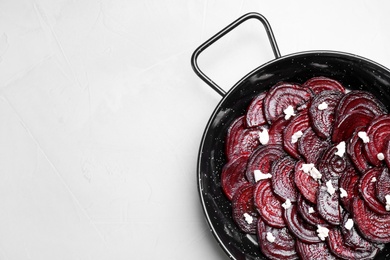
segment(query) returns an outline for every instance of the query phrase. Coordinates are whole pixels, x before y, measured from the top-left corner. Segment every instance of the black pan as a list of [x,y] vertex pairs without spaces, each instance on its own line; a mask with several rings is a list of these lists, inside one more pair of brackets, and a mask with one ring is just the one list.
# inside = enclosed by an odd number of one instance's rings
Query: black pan
[[[347,53],[334,51],[310,51],[281,56],[268,21],[261,15],[257,13],[249,13],[239,18],[196,49],[192,56],[191,62],[195,73],[218,93],[223,97],[209,119],[202,138],[198,158],[197,171],[198,189],[205,216],[211,230],[217,241],[231,259],[265,259],[259,249],[256,236],[244,235],[233,222],[230,203],[222,192],[220,178],[221,170],[226,161],[224,152],[225,138],[229,126],[234,119],[244,114],[251,100],[260,93],[267,90],[273,85],[281,81],[304,83],[307,79],[317,76],[324,76],[339,80],[346,88],[370,91],[390,109],[390,69],[363,57]],[[256,68],[240,80],[227,92],[220,88],[199,69],[197,62],[198,55],[217,40],[240,24],[249,19],[257,19],[264,25],[274,53],[275,59]],[[375,259],[390,259],[390,244],[387,244],[384,249]]]

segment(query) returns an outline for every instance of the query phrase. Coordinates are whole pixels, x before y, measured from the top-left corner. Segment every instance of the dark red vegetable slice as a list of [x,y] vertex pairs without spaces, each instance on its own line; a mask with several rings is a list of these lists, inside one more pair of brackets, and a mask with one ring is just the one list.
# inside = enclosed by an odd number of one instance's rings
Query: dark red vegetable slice
[[340,195],[340,200],[341,204],[348,212],[352,212],[351,205],[352,205],[352,201],[355,196],[359,196],[359,184],[360,176],[353,167],[348,167],[341,176],[339,180],[339,187],[340,189],[344,189],[346,191],[347,195],[346,197],[341,197]]
[[267,122],[264,114],[263,105],[263,101],[267,93],[268,92],[263,92],[253,99],[250,104],[247,110],[246,115],[246,123],[247,127],[252,127],[259,126],[263,125],[268,123]]
[[302,105],[310,99],[312,95],[312,93],[309,89],[300,87],[300,85],[287,83],[280,83],[273,86],[268,92],[264,100],[264,112],[268,123],[272,124],[275,119],[284,114],[284,110],[289,106],[293,107],[294,111],[296,111],[298,106]]
[[350,163],[348,158],[345,153],[343,156],[339,156],[339,154],[335,154],[338,152],[337,144],[332,144],[334,145],[329,146],[327,150],[324,151],[323,156],[319,159],[318,166],[318,170],[321,172],[322,176],[322,181],[325,182],[330,179],[338,179],[350,165]]
[[351,215],[347,212],[344,212],[341,225],[340,226],[340,230],[343,237],[344,244],[349,247],[350,247],[354,250],[364,251],[368,251],[372,250],[373,244],[370,242],[364,239],[357,231],[353,225],[350,229],[346,229],[346,225],[349,219],[353,219]]
[[[289,231],[286,227],[282,228],[274,228],[267,225],[260,217],[257,224],[257,234],[259,242],[260,249],[263,254],[270,259],[275,260],[279,260],[281,259],[286,260],[290,260],[299,259],[295,249],[295,244],[296,244],[295,240],[292,236]],[[272,234],[275,239],[276,240],[272,242],[268,241],[267,236],[269,233]]]
[[[235,195],[232,200],[233,218],[235,222],[241,230],[246,233],[252,234],[256,234],[256,227],[258,218],[258,214],[256,208],[254,204],[254,192],[255,186],[252,184],[247,184],[242,186],[237,190]],[[245,215],[247,214],[252,217],[252,221],[247,221]]]
[[[386,167],[384,167],[380,172],[377,178],[376,187],[376,197],[377,197],[379,201],[383,203],[383,205],[386,205],[386,198],[385,198],[387,195],[390,196],[390,178],[389,169]],[[386,212],[390,213],[390,211],[388,211]]]
[[[337,192],[336,192],[331,195],[328,191],[328,187],[327,189],[326,183],[322,183],[318,190],[317,199],[317,209],[321,217],[331,224],[335,225],[339,225],[341,221],[341,214],[339,204],[339,197]],[[332,180],[331,179],[332,185],[335,189],[339,188],[337,186],[337,179],[336,181]]]
[[248,183],[248,182],[245,176],[246,168],[248,157],[246,156],[241,156],[234,160],[230,161],[224,165],[221,175],[221,183],[223,191],[229,200],[231,200],[238,189],[243,185]]
[[386,154],[386,146],[390,139],[390,115],[383,115],[375,118],[371,122],[367,127],[366,133],[369,138],[370,142],[364,144],[365,151],[368,159],[370,163],[378,167],[381,163],[377,156],[380,153]]
[[[344,94],[339,91],[324,91],[314,97],[311,104],[309,111],[309,116],[312,123],[312,127],[315,133],[321,138],[326,139],[330,137],[333,131],[333,126],[335,118],[335,108],[338,104],[339,100],[341,99]],[[324,109],[319,109],[319,106],[324,103],[328,106]]]
[[[311,203],[305,199],[304,199],[302,195],[300,195],[299,194],[297,203],[298,211],[298,212],[302,218],[303,219],[308,223],[315,226],[320,225],[324,227],[328,227],[331,225],[325,221],[319,214],[317,210],[316,205]],[[310,212],[310,208],[314,211],[315,212]]]
[[253,152],[249,158],[246,173],[247,178],[250,182],[255,183],[254,174],[254,170],[260,170],[263,174],[271,173],[271,169],[272,163],[280,158],[284,157],[286,154],[281,145],[274,145],[270,144],[265,146],[261,146]]
[[282,145],[283,141],[283,129],[287,126],[290,121],[291,120],[286,120],[282,114],[280,117],[275,120],[272,124],[269,129],[269,144],[275,144]]
[[329,236],[327,240],[330,251],[335,255],[343,259],[357,259],[361,260],[366,259],[364,260],[373,259],[378,252],[378,248],[372,246],[369,250],[365,251],[355,250],[352,248],[345,245],[340,229],[334,228],[329,231]]
[[318,137],[312,129],[311,127],[304,131],[302,136],[298,141],[298,150],[300,154],[305,160],[308,163],[316,163],[326,149],[330,146],[330,142],[328,140],[324,140]]
[[303,197],[312,203],[315,204],[317,203],[317,191],[319,187],[319,183],[314,178],[310,176],[310,173],[305,173],[302,169],[302,167],[304,163],[303,161],[298,161],[295,166],[294,171],[294,180],[296,185],[301,195],[302,193]]
[[296,202],[298,192],[294,180],[294,174],[295,160],[288,156],[285,157],[274,162],[271,169],[272,175],[271,182],[272,180],[272,185],[274,192],[283,203],[288,199],[292,202]]
[[294,135],[300,131],[302,135],[304,131],[310,127],[310,123],[308,113],[305,111],[303,111],[299,113],[288,123],[283,132],[283,146],[287,153],[291,156],[296,159],[300,159],[300,155],[298,151],[298,138]]
[[327,78],[328,77],[318,76],[320,77],[315,77],[311,78],[305,82],[302,86],[305,87],[310,88],[315,94],[319,94],[324,91],[330,91],[330,90],[344,93],[345,89],[343,85],[339,82],[333,79]]
[[389,167],[390,169],[390,140],[388,141],[387,142],[384,147],[385,148],[383,153],[384,153],[385,158],[385,162],[388,168]]
[[303,220],[297,211],[297,206],[294,202],[292,205],[284,210],[284,216],[286,224],[291,233],[296,237],[302,241],[306,243],[317,243],[321,242],[321,241],[316,232],[317,228],[316,226],[311,225]]
[[301,259],[310,260],[335,260],[339,259],[331,253],[329,249],[327,244],[324,242],[312,244],[305,243],[297,239],[296,244],[296,248],[297,252]]
[[346,150],[347,153],[350,157],[353,164],[358,171],[363,174],[364,173],[371,168],[371,166],[368,162],[364,152],[363,145],[363,141],[358,135],[359,132],[363,132],[365,131],[365,127],[358,127],[353,133]]
[[359,231],[364,238],[372,242],[379,243],[390,243],[390,231],[389,233],[390,225],[390,215],[380,215],[369,209],[364,200],[359,198],[360,197],[355,197],[353,203],[353,215],[356,226]]
[[257,183],[254,195],[255,196],[254,201],[256,207],[260,215],[265,222],[272,227],[281,228],[285,226],[285,223],[283,217],[283,209],[280,201],[276,197],[273,192],[270,180],[262,180]]

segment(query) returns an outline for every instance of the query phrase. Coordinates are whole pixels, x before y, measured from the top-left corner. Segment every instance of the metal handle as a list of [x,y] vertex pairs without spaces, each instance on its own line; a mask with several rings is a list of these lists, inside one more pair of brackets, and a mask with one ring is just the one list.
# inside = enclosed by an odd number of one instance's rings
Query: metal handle
[[247,20],[252,19],[256,19],[260,21],[263,25],[265,29],[273,51],[275,58],[281,57],[277,44],[270,25],[264,16],[258,13],[252,13],[254,12],[243,15],[239,18],[230,24],[222,30],[205,42],[195,50],[191,58],[192,67],[195,72],[199,77],[219,94],[223,97],[227,93],[200,70],[197,61],[199,54],[202,52],[212,44],[242,23]]

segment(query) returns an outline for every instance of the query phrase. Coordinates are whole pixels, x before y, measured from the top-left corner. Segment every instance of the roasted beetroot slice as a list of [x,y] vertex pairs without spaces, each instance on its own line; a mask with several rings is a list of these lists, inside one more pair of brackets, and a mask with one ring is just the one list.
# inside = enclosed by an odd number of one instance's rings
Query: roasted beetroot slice
[[296,244],[296,248],[297,252],[301,259],[310,260],[335,260],[339,259],[331,253],[329,249],[327,244],[324,242],[317,243],[311,244],[305,243],[297,239]]
[[364,127],[368,125],[372,120],[373,116],[365,111],[353,111],[339,118],[335,123],[333,128],[332,139],[333,143],[338,143],[342,141],[345,141],[351,138],[355,130],[359,127]]
[[368,250],[365,251],[355,250],[352,248],[345,245],[342,234],[340,230],[341,229],[334,228],[329,231],[329,235],[327,240],[330,251],[336,256],[343,259],[356,259],[363,260],[374,259],[375,256],[378,252],[378,248],[377,248],[373,246]]
[[306,243],[317,243],[321,242],[320,238],[318,236],[316,231],[317,227],[310,224],[304,221],[297,211],[297,206],[294,202],[290,207],[285,209],[284,212],[284,216],[286,224],[291,233],[296,237],[302,241]]
[[341,204],[348,212],[352,212],[351,205],[352,205],[352,201],[355,196],[359,196],[359,184],[360,176],[355,169],[351,166],[347,167],[345,171],[341,176],[339,180],[339,186],[340,190],[341,188],[345,190],[347,194],[346,198],[340,196],[340,200]]
[[283,131],[288,124],[289,124],[290,120],[286,120],[282,114],[280,117],[275,120],[269,128],[269,143],[267,144],[275,144],[282,145],[283,141]]
[[388,142],[387,140],[387,144],[386,142],[384,149],[385,148],[383,153],[384,153],[385,158],[385,162],[388,168],[389,167],[390,169],[390,139]]
[[263,174],[271,173],[271,167],[273,162],[282,157],[286,156],[286,153],[281,145],[275,145],[269,144],[265,146],[261,146],[254,151],[249,158],[246,173],[246,177],[250,182],[255,183],[254,174],[254,170],[260,170]]
[[262,125],[267,124],[267,122],[264,114],[263,105],[263,101],[267,93],[268,92],[263,92],[253,99],[250,104],[247,110],[246,115],[246,125],[249,127],[261,126]]
[[383,168],[373,168],[369,170],[361,177],[359,185],[361,194],[367,206],[373,211],[378,214],[390,214],[390,212],[386,211],[385,207],[377,197],[376,194],[376,185],[380,184],[381,181],[379,176],[380,176],[383,171]]
[[232,160],[243,155],[248,155],[260,145],[259,138],[259,129],[255,128],[248,129],[245,125],[245,118],[246,117],[242,116],[233,121],[228,130],[226,142],[226,147],[225,149],[228,160]]
[[311,78],[305,82],[301,87],[305,87],[309,88],[317,95],[325,91],[335,91],[344,93],[345,89],[343,85],[339,82],[333,79],[327,78],[328,77],[318,76],[320,77],[315,77]]
[[295,160],[288,156],[287,156],[274,162],[271,169],[272,178],[271,179],[272,185],[274,192],[283,203],[288,199],[292,202],[296,202],[297,198],[298,191],[295,185],[294,176]]
[[370,163],[378,167],[381,163],[377,156],[380,153],[386,154],[386,146],[390,139],[390,115],[383,115],[375,118],[371,122],[367,127],[366,131],[369,138],[370,142],[364,144],[364,148],[368,159]]
[[332,179],[339,178],[344,172],[351,164],[348,158],[345,153],[341,158],[338,154],[335,153],[338,151],[337,145],[339,144],[335,144],[330,146],[324,151],[323,156],[319,159],[318,163],[318,167],[317,169],[321,172],[322,176],[322,181],[324,182],[330,179]]
[[268,92],[264,100],[264,112],[268,123],[272,124],[275,119],[284,114],[284,110],[289,106],[293,107],[294,111],[301,105],[305,104],[310,98],[311,100],[312,93],[309,89],[300,87],[300,85],[287,83],[280,83],[273,86]]
[[305,160],[308,163],[316,163],[318,159],[322,156],[323,152],[330,146],[330,142],[326,140],[324,140],[318,137],[312,129],[311,127],[305,131],[298,141],[298,150],[300,154]]
[[364,200],[359,198],[360,197],[355,197],[353,203],[353,215],[355,224],[357,228],[360,232],[363,237],[368,240],[372,242],[379,243],[390,243],[390,215],[380,215],[369,209]]
[[[314,97],[311,103],[309,110],[309,116],[312,123],[312,127],[315,133],[321,138],[326,139],[330,137],[333,131],[333,126],[335,118],[335,108],[343,95],[343,93],[339,91],[324,91]],[[328,107],[324,109],[319,109],[324,102]]]
[[246,168],[248,157],[246,156],[241,156],[234,160],[227,162],[222,169],[221,178],[221,183],[223,191],[229,200],[231,200],[238,189],[243,185],[247,184],[248,182],[245,176]]
[[291,156],[296,159],[300,159],[301,157],[298,150],[298,139],[293,137],[297,132],[301,131],[302,133],[307,129],[310,127],[310,123],[308,113],[304,111],[302,111],[294,117],[286,127],[283,132],[283,146],[287,153]]
[[309,201],[314,204],[317,202],[317,191],[319,187],[319,183],[312,177],[307,173],[306,173],[302,170],[302,166],[304,163],[303,161],[299,161],[295,164],[294,173],[294,180],[296,185],[301,195],[302,193],[303,197]]
[[[256,226],[258,218],[258,214],[256,208],[254,204],[254,192],[255,186],[252,184],[247,184],[242,186],[237,190],[235,195],[232,200],[233,218],[236,224],[237,224],[241,231],[251,234],[256,234]],[[246,213],[252,217],[252,221],[246,221]]]
[[344,212],[342,219],[342,222],[340,226],[340,230],[343,237],[343,240],[346,246],[350,247],[354,250],[364,251],[368,251],[372,250],[373,244],[370,242],[364,239],[357,231],[353,225],[351,229],[347,229],[345,226],[348,220],[349,219],[353,219],[351,215],[347,212]]
[[[295,245],[296,245],[295,238],[291,235],[289,231],[286,227],[282,228],[275,228],[268,225],[260,218],[259,218],[257,226],[257,234],[259,242],[260,249],[263,254],[270,259],[274,260],[278,260],[282,259],[287,260],[291,260],[298,259],[298,256],[296,252]],[[272,234],[274,238],[275,236],[275,241],[269,242],[267,238],[268,233]]]
[[254,202],[259,214],[264,221],[269,225],[273,227],[280,228],[285,227],[285,223],[283,217],[283,209],[280,202],[273,193],[271,184],[270,180],[262,180],[257,183],[254,196]]
[[[297,203],[298,211],[298,212],[302,218],[304,220],[308,223],[315,226],[320,225],[325,227],[329,227],[331,225],[325,221],[319,214],[316,208],[316,205],[311,203],[305,199],[301,194],[300,196],[299,194]],[[310,208],[315,211],[313,212],[310,211]]]
[[383,205],[386,205],[386,201],[385,197],[386,195],[390,195],[390,180],[389,169],[386,167],[384,167],[382,171],[380,173],[377,178],[378,179],[376,183],[376,197],[377,197],[379,201],[383,203]]
[[[331,195],[328,192],[327,186],[323,183],[322,183],[318,190],[317,199],[317,209],[321,217],[331,224],[334,225],[339,225],[341,222],[341,214],[339,204],[339,196],[337,192],[336,192]],[[332,184],[335,189],[337,189],[337,181],[332,181]]]
[[362,174],[364,173],[371,168],[371,166],[368,162],[364,152],[363,143],[362,139],[358,136],[358,132],[365,131],[365,127],[358,127],[354,132],[346,148],[346,153],[350,156],[352,164],[353,164],[358,171]]

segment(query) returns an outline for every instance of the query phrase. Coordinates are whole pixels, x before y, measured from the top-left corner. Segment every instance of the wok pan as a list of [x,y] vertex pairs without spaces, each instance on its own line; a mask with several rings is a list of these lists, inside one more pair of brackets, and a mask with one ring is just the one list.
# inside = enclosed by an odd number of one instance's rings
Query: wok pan
[[[221,170],[226,161],[224,152],[225,138],[228,128],[234,119],[244,114],[251,100],[262,92],[266,91],[275,84],[281,81],[303,83],[308,79],[317,76],[329,77],[339,81],[348,89],[365,90],[372,93],[390,109],[390,70],[382,65],[363,57],[348,53],[335,51],[307,51],[281,56],[271,28],[265,17],[257,13],[249,13],[239,18],[211,38],[196,49],[191,58],[192,67],[196,74],[222,97],[211,116],[204,131],[199,150],[197,168],[198,191],[206,219],[214,236],[219,244],[231,259],[265,259],[258,246],[256,237],[242,233],[235,224],[232,218],[231,204],[222,191],[220,179]],[[240,24],[250,19],[256,19],[263,24],[272,48],[275,58],[251,71],[226,92],[201,71],[198,65],[197,60],[200,53],[215,42]],[[389,259],[390,251],[390,243],[381,252],[375,259]]]

